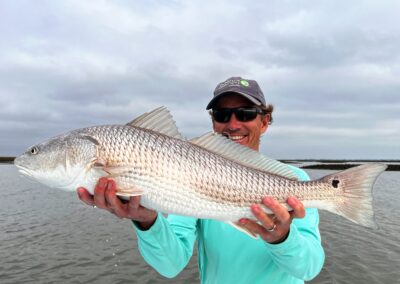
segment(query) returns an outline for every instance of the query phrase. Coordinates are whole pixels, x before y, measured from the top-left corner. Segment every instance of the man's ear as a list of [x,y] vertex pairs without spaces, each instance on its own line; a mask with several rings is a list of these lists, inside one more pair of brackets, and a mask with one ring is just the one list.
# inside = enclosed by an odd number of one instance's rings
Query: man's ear
[[265,133],[265,132],[267,129],[269,125],[269,122],[271,117],[269,113],[267,114],[265,114],[264,117],[261,117],[262,126],[261,127],[261,133]]
[[210,117],[212,124],[213,129],[215,132],[215,122],[212,116],[212,110],[207,111],[209,112]]
[[214,119],[211,118],[212,125],[214,132],[215,130],[215,123]]

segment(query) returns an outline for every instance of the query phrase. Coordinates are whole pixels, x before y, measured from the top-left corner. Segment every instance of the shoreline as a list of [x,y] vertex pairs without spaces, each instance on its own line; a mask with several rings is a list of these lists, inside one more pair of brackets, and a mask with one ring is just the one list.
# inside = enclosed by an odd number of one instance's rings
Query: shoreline
[[[282,159],[281,162],[289,164],[297,164],[297,166],[303,169],[326,170],[343,170],[352,167],[360,165],[364,163],[373,163],[371,162],[379,163],[383,163],[388,165],[387,171],[400,171],[400,160],[371,160],[365,159],[355,160],[353,159],[347,160],[331,159],[333,160],[325,159]],[[0,164],[13,164],[15,157],[0,157]],[[303,165],[301,164],[306,163]]]
[[[356,163],[352,164],[319,164],[299,166],[300,168],[305,169],[325,170],[343,170],[357,166],[362,165],[361,163]],[[400,171],[400,164],[387,164],[387,169],[384,171]]]
[[362,159],[358,160],[352,159],[347,160],[331,159],[333,160],[325,159],[302,159],[296,160],[294,159],[288,160],[278,160],[284,163],[291,164],[296,164],[300,168],[304,169],[325,170],[344,170],[353,167],[368,163],[380,163],[388,165],[386,171],[400,171],[400,160],[393,160],[375,159],[377,160],[369,159]]
[[13,162],[15,158],[16,157],[0,157],[0,164],[4,163],[7,164],[13,164]]

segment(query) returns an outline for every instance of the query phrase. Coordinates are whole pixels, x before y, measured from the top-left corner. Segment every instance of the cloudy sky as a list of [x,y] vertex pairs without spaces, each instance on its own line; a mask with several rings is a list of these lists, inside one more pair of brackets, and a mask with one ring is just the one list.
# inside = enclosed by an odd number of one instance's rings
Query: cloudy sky
[[182,133],[190,138],[210,130],[211,124],[205,108],[217,83],[231,76],[240,76],[257,80],[265,93],[267,101],[275,105],[274,121],[262,141],[262,151],[273,158],[400,159],[400,1],[208,1],[34,1],[0,0],[0,156],[17,155],[33,144],[69,130],[99,124],[124,123],[149,110],[164,105],[170,109]]

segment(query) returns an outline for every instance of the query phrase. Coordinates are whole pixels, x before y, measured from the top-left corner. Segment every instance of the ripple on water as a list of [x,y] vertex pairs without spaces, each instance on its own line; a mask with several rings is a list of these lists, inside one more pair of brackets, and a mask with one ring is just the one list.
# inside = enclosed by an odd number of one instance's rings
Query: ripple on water
[[[19,178],[14,166],[2,166],[0,173],[0,187],[3,191],[3,196],[0,200],[0,225],[2,229],[0,236],[1,263],[0,268],[0,283],[145,283],[198,283],[196,253],[186,268],[177,278],[170,280],[160,276],[144,262],[136,246],[136,238],[131,223],[117,218],[106,212],[86,206],[77,199],[76,194],[52,190]],[[379,230],[371,230],[354,224],[338,216],[322,211],[320,229],[326,254],[326,262],[320,275],[309,283],[361,283],[399,283],[400,275],[400,217],[398,198],[400,173],[386,171],[377,181],[374,191],[374,202]],[[314,177],[324,175],[332,171],[307,171]]]

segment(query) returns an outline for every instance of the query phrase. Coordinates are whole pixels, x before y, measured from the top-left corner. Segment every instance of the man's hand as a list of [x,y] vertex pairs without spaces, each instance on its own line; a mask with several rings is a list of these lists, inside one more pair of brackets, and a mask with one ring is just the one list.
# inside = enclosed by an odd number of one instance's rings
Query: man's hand
[[274,215],[273,218],[265,213],[259,205],[253,204],[251,208],[253,214],[257,218],[258,222],[244,218],[239,221],[241,225],[252,232],[258,235],[264,240],[269,243],[275,244],[283,242],[287,237],[289,233],[290,225],[292,222],[293,218],[304,218],[305,214],[305,210],[304,206],[297,198],[293,197],[288,198],[287,204],[293,208],[293,211],[288,212],[287,209],[272,197],[267,197],[263,199],[262,203],[271,210]]
[[129,201],[124,202],[123,200],[119,199],[116,193],[116,184],[114,180],[104,178],[100,178],[94,190],[94,196],[90,195],[86,189],[81,187],[77,189],[78,197],[85,203],[91,206],[95,206],[108,211],[120,218],[125,218],[133,220],[137,222],[139,227],[143,230],[149,229],[154,223],[157,217],[157,212],[146,208],[140,205],[140,196],[130,197]]

